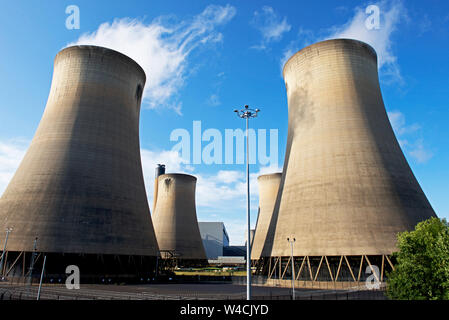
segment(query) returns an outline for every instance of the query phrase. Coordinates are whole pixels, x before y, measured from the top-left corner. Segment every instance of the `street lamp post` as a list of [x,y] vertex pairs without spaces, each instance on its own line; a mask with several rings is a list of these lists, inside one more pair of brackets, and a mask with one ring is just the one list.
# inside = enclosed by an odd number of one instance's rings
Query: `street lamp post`
[[250,109],[248,105],[245,105],[244,109],[238,110],[233,111],[237,113],[237,116],[241,118],[246,120],[246,169],[247,191],[247,256],[246,260],[247,266],[247,300],[251,300],[251,256],[250,221],[250,193],[249,170],[249,119],[257,117],[257,115],[260,110],[258,109]]
[[12,228],[6,228],[6,234],[4,246],[1,258],[0,267],[0,280],[3,279],[3,269],[5,253],[6,251],[9,234],[12,230]]
[[293,254],[293,249],[294,243],[296,240],[295,238],[289,239],[291,238],[287,238],[287,241],[290,243],[291,247],[291,253],[292,271],[292,297],[294,301],[295,299],[295,287],[294,283],[295,279],[295,270]]

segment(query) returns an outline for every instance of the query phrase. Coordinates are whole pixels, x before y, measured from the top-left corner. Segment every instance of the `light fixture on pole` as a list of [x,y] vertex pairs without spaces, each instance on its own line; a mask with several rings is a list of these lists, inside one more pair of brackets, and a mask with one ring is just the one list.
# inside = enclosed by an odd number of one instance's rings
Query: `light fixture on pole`
[[295,287],[294,283],[295,279],[295,269],[293,253],[293,249],[294,243],[296,240],[295,238],[287,238],[287,241],[290,243],[291,247],[291,253],[292,271],[292,299],[295,300]]
[[246,260],[247,266],[247,300],[251,300],[251,250],[250,227],[250,193],[249,170],[249,119],[257,117],[257,115],[260,110],[258,109],[250,109],[248,105],[245,105],[244,109],[238,110],[234,110],[237,114],[237,116],[241,118],[246,120],[246,169],[247,191],[247,256]]
[[6,228],[6,234],[4,246],[1,258],[0,267],[0,280],[3,280],[3,271],[4,259],[6,251],[9,234],[13,229],[11,228]]

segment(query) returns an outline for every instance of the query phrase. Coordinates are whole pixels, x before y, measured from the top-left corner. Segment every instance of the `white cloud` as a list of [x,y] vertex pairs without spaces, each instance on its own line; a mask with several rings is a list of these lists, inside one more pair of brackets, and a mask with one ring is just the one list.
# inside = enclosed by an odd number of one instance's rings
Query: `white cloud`
[[433,157],[433,153],[425,148],[423,141],[423,139],[418,139],[412,146],[412,150],[409,150],[409,154],[419,163],[425,163]]
[[369,44],[376,50],[381,79],[386,83],[396,82],[402,84],[403,82],[396,54],[394,51],[393,35],[398,29],[399,24],[403,21],[408,21],[408,17],[406,9],[400,0],[383,0],[376,3],[370,3],[370,5],[375,5],[379,8],[380,16],[380,29],[368,29],[365,24],[366,19],[371,15],[365,12],[366,6],[359,6],[354,9],[354,15],[345,23],[340,25],[336,25],[324,30],[317,32],[311,30],[300,28],[297,39],[293,41],[284,49],[284,53],[280,60],[282,69],[284,64],[292,54],[304,47],[317,42],[330,39],[343,38],[348,38],[362,41]]
[[29,144],[29,142],[21,139],[15,139],[13,140],[3,141],[5,142],[0,141],[0,195],[3,193],[13,176],[25,154]]
[[379,69],[382,69],[383,75],[392,80],[402,82],[399,66],[397,62],[397,58],[393,48],[392,34],[396,31],[399,23],[403,20],[408,19],[406,10],[401,1],[385,0],[371,4],[377,6],[380,10],[380,29],[368,29],[365,25],[365,21],[369,16],[365,11],[366,7],[356,7],[354,17],[346,23],[340,26],[335,26],[331,28],[331,34],[325,39],[344,38],[349,38],[359,40],[369,44],[376,50],[378,58],[378,63]]
[[219,98],[218,94],[211,94],[207,102],[209,105],[213,106],[217,106],[221,104],[220,97]]
[[148,24],[138,20],[126,18],[113,20],[112,24],[108,22],[102,23],[95,32],[83,34],[77,41],[68,45],[95,45],[114,49],[130,57],[140,64],[147,74],[147,81],[144,91],[144,105],[153,108],[160,106],[170,107],[180,114],[181,104],[176,98],[176,94],[183,85],[186,77],[189,54],[198,46],[222,41],[223,35],[215,29],[219,26],[225,24],[233,18],[236,12],[235,8],[229,5],[223,6],[209,5],[203,12],[188,20],[175,23],[171,22],[165,17],[158,17]]
[[417,123],[409,125],[406,124],[405,116],[399,111],[391,111],[387,112],[389,119],[397,138],[400,145],[404,152],[414,159],[416,162],[421,164],[426,162],[433,157],[433,153],[425,147],[423,138],[416,138],[416,134],[420,132],[421,128]]
[[255,28],[259,30],[262,35],[262,39],[261,44],[251,47],[257,49],[266,49],[266,47],[269,43],[274,41],[278,41],[282,38],[283,34],[291,30],[291,25],[287,21],[286,16],[282,19],[277,15],[273,8],[268,6],[263,6],[261,12],[257,11],[254,12],[254,17],[251,23]]
[[244,178],[244,173],[241,171],[224,170],[220,170],[216,176],[218,181],[225,183],[233,183],[238,181]]
[[406,125],[405,122],[405,118],[403,114],[401,112],[397,111],[390,111],[392,112],[388,112],[388,116],[394,131],[398,134],[401,135],[409,133],[415,132],[421,128],[418,124]]

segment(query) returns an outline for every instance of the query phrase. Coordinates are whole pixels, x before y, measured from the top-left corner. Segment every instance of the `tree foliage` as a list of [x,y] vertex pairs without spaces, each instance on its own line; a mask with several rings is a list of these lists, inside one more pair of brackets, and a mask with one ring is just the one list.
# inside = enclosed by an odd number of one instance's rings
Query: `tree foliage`
[[396,261],[395,270],[388,274],[387,287],[387,294],[389,298],[394,299],[430,300],[449,299],[449,225],[445,219],[441,220],[434,217],[418,224],[414,231],[400,233],[398,236],[398,245],[399,251],[392,255]]

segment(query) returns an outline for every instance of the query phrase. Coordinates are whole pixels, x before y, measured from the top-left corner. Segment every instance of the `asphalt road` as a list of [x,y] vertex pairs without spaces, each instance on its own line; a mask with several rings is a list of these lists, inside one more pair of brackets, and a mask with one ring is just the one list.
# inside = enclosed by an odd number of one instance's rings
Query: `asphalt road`
[[[101,285],[81,284],[80,290],[70,290],[60,285],[44,285],[41,291],[41,299],[45,300],[49,299],[54,300],[212,300],[244,300],[246,297],[246,286],[222,283],[178,284],[167,284],[129,285]],[[296,289],[296,295],[297,299],[326,299],[337,300],[356,299],[383,299],[382,292],[352,291],[342,290]],[[0,299],[14,300],[23,299],[36,299],[38,288],[37,286],[30,287],[21,285],[12,285],[5,283],[0,283]],[[290,299],[291,288],[253,286],[252,293],[254,299],[273,300],[282,299]]]

